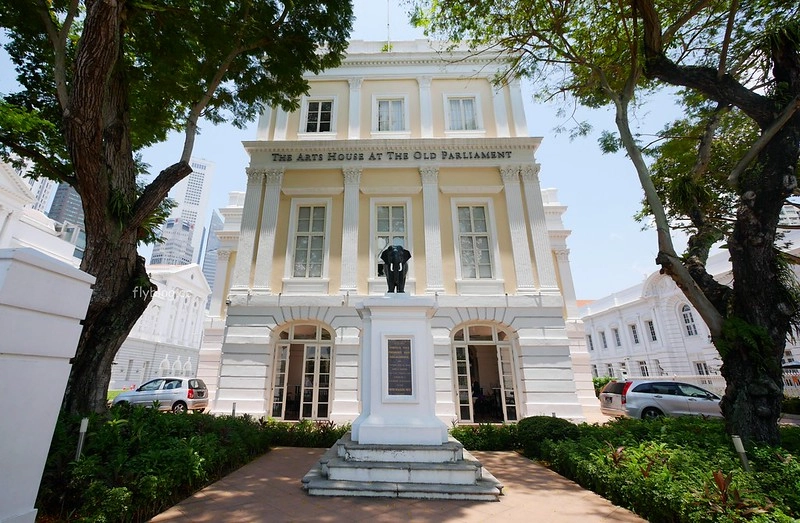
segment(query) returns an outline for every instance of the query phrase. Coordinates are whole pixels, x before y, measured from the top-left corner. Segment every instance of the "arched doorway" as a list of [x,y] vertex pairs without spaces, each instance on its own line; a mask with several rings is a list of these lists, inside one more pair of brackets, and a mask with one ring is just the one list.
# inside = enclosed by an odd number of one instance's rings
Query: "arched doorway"
[[316,419],[327,419],[330,412],[333,347],[331,332],[321,326],[310,324],[293,324],[281,331],[276,344],[272,393],[272,417],[285,420]]
[[512,344],[507,331],[493,325],[468,325],[453,332],[453,350],[458,414],[460,422],[491,423],[518,421],[516,383]]

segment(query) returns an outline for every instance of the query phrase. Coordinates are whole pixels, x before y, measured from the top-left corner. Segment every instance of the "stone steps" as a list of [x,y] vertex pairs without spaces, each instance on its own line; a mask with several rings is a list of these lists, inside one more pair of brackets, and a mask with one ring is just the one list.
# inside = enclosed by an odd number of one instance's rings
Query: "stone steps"
[[353,442],[348,434],[340,440],[323,455],[319,462],[303,479],[303,487],[310,495],[325,496],[354,496],[497,501],[502,492],[503,485],[483,467],[460,443],[453,439],[441,445],[390,445],[376,444],[364,445]]

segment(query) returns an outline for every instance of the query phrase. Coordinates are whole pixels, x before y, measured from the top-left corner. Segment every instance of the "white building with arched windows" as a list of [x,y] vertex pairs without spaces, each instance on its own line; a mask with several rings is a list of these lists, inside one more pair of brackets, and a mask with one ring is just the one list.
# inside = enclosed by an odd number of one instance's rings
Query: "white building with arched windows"
[[577,311],[562,216],[565,211],[553,191],[539,188],[539,167],[535,154],[543,139],[529,135],[518,81],[496,88],[491,81],[503,66],[488,56],[472,56],[461,50],[450,57],[432,48],[428,41],[394,42],[387,52],[383,42],[355,41],[339,67],[308,78],[311,88],[294,113],[270,107],[261,115],[255,140],[243,143],[250,156],[246,196],[232,194],[220,239],[216,279],[198,373],[212,389],[213,411],[246,413],[286,420],[309,419],[348,422],[357,418],[366,369],[362,368],[368,305],[387,292],[382,253],[388,245],[401,245],[412,253],[404,292],[430,301],[430,329],[436,416],[445,422],[512,422],[529,415],[552,415],[577,420],[596,419],[599,413],[590,378],[589,360]]
[[[151,279],[158,287],[144,313],[137,322],[115,357],[109,390],[118,390],[137,386],[152,378],[160,376],[182,376],[193,377],[197,374],[199,354],[202,338],[206,303],[211,291],[198,264],[184,265],[150,265],[146,268]],[[141,299],[145,296],[133,295],[131,299]]]
[[[690,377],[721,392],[724,388],[724,380],[718,376],[722,362],[716,349],[711,342],[709,330],[700,316],[671,278],[656,271],[642,283],[592,302],[581,308],[580,313],[585,329],[586,342],[591,360],[592,376],[637,377],[670,376]],[[709,257],[708,270],[721,283],[730,285],[732,279],[727,252],[722,252]],[[800,347],[795,343],[787,343],[784,354],[784,364],[800,360]],[[796,247],[791,251],[796,254]]]

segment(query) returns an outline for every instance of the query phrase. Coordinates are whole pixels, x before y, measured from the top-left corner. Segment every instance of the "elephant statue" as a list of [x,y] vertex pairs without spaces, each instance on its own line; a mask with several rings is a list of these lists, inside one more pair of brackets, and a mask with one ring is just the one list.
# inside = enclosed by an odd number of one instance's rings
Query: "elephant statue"
[[411,257],[411,253],[402,246],[398,245],[390,245],[381,253],[380,257],[384,263],[384,271],[387,281],[389,293],[405,293],[404,289],[408,267],[408,261]]

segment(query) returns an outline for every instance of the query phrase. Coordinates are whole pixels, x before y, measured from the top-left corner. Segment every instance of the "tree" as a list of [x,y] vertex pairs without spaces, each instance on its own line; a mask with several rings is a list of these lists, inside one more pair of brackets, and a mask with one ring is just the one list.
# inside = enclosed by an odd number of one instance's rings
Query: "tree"
[[[218,0],[14,0],[0,2],[0,25],[10,36],[5,47],[15,65],[22,91],[4,96],[0,104],[0,155],[7,160],[31,165],[31,176],[44,176],[73,185],[81,197],[85,216],[86,247],[81,269],[97,278],[68,382],[63,408],[71,412],[104,411],[112,362],[122,343],[156,291],[145,270],[144,260],[137,252],[138,241],[152,239],[153,227],[167,215],[164,202],[169,190],[192,171],[188,163],[201,117],[212,124],[228,121],[240,127],[260,113],[264,105],[278,105],[291,111],[308,86],[302,75],[340,64],[352,24],[352,3],[348,0],[307,1],[245,0],[237,2]],[[185,132],[184,149],[147,185],[139,181],[143,170],[136,151],[162,140],[174,129]]]
[[[783,388],[781,362],[786,339],[798,325],[800,293],[785,258],[776,247],[781,206],[795,192],[800,144],[800,28],[797,3],[777,0],[685,1],[668,0],[586,1],[522,0],[517,2],[441,0],[412,0],[412,18],[430,32],[457,41],[468,41],[476,52],[492,46],[509,52],[508,75],[530,76],[543,97],[565,96],[589,107],[613,105],[618,136],[604,135],[605,148],[622,147],[633,162],[657,231],[659,253],[655,262],[675,281],[706,322],[723,363],[721,371],[727,384],[722,406],[728,430],[752,441],[776,443]],[[687,118],[667,128],[657,149],[656,176],[651,172],[640,143],[630,125],[630,112],[653,90],[663,85],[684,88],[679,94],[687,110]],[[718,283],[705,269],[710,248],[723,239],[730,253],[734,281],[731,287]],[[678,224],[690,233],[689,247],[681,257],[675,251],[670,235],[671,225]],[[684,132],[682,141],[666,133]]]

